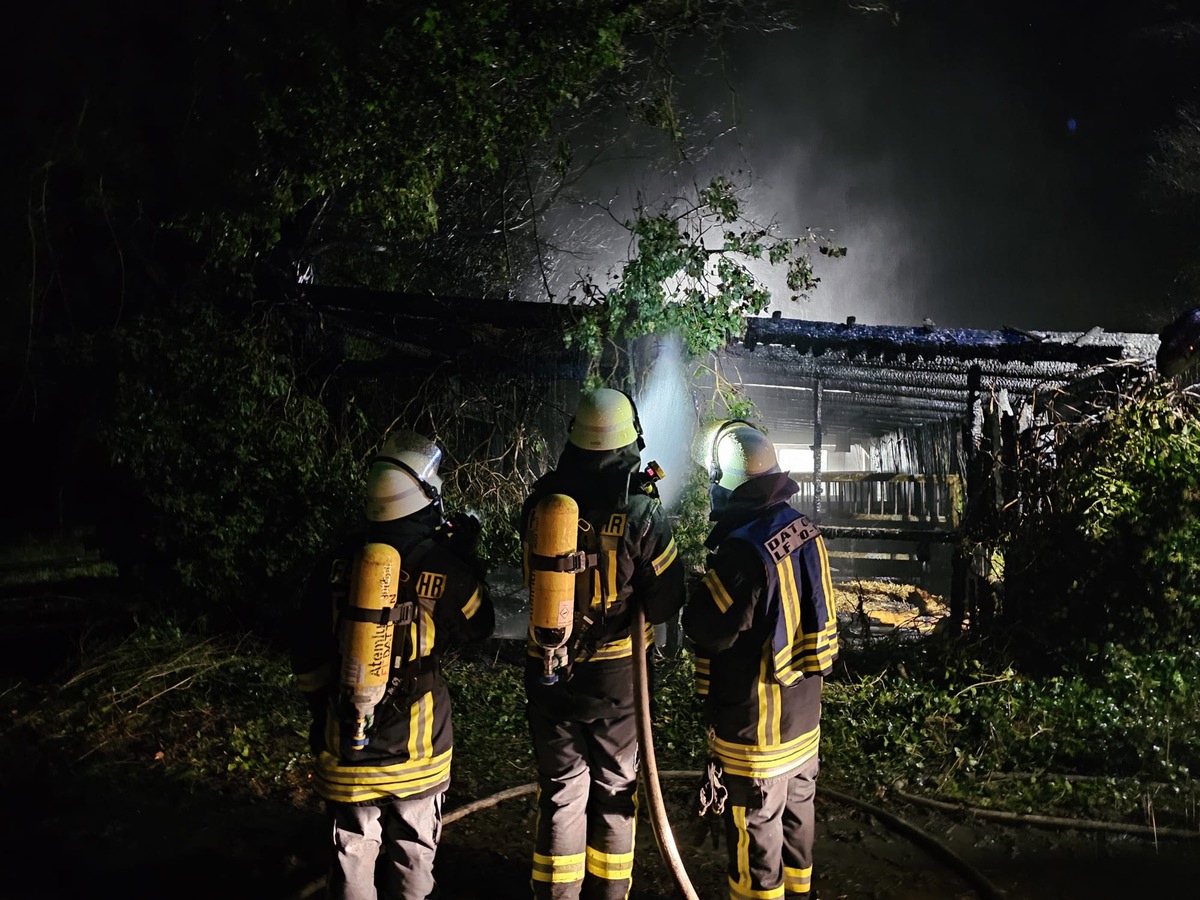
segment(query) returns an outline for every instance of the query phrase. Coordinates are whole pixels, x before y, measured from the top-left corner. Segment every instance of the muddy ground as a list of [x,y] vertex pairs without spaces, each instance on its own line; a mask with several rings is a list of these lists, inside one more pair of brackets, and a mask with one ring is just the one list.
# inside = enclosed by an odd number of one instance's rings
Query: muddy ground
[[[95,895],[130,898],[244,898],[290,900],[322,896],[326,831],[317,801],[300,786],[292,798],[251,799],[188,789],[157,776],[151,763],[130,765],[129,776],[105,785],[71,784],[69,774],[49,765],[42,771],[5,774],[3,791],[8,812],[0,829],[0,858],[11,884],[26,884],[24,891],[0,894],[66,900]],[[885,809],[938,840],[980,876],[972,881],[947,860],[859,809],[819,795],[815,884],[820,900],[963,900],[1001,896],[1017,900],[1055,900],[1059,898],[1194,897],[1200,878],[1200,842],[1160,842],[1081,832],[1002,827],[978,821],[958,820],[912,807],[888,804]],[[437,865],[443,900],[501,900],[528,897],[529,857],[534,814],[532,795],[525,794],[446,824]],[[690,826],[691,781],[671,780],[664,789],[679,849],[699,898],[726,898],[724,846],[696,840]],[[639,822],[633,900],[677,898],[646,817]],[[459,804],[451,791],[446,807],[448,815]]]
[[[103,782],[89,781],[78,761],[40,753],[39,735],[22,731],[0,685],[0,749],[19,747],[23,752],[0,754],[0,790],[4,814],[0,818],[0,897],[76,900],[83,897],[291,900],[322,896],[327,834],[321,811],[302,774],[279,794],[257,798],[168,779],[150,752]],[[883,798],[866,798],[946,848],[944,853],[845,801],[827,785],[825,795],[818,787],[815,886],[820,900],[964,900],[1002,896],[1015,900],[1104,900],[1108,898],[1190,898],[1200,895],[1200,840],[1160,840],[1081,831],[1015,827],[951,816]],[[532,795],[527,793],[447,823],[436,866],[444,900],[503,900],[527,897],[534,812]],[[698,897],[707,900],[726,898],[725,848],[693,832],[692,779],[670,779],[663,786],[679,849]],[[638,829],[634,887],[629,900],[665,900],[677,897],[644,810]],[[0,648],[10,664],[29,648],[27,635],[7,635]],[[468,800],[451,789],[446,805],[448,817]]]

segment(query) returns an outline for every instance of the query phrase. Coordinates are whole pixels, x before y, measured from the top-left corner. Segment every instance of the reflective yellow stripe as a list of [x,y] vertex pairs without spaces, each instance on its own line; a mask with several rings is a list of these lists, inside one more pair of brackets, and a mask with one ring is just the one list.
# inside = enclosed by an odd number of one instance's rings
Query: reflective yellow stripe
[[756,732],[756,738],[760,746],[768,747],[776,745],[782,732],[781,713],[782,702],[779,684],[770,676],[771,644],[769,639],[764,645],[760,661],[759,674],[756,685],[758,708],[758,716]]
[[[838,644],[836,630],[836,621],[832,621],[829,627],[819,634],[805,637],[798,645],[793,645],[793,651],[787,664],[788,669],[794,673],[804,673],[818,675],[828,670],[838,653]],[[796,675],[788,684],[799,680],[799,674]]]
[[423,759],[432,757],[433,713],[433,696],[431,692],[427,692],[417,699],[410,707],[410,715],[408,747],[408,754],[411,759]]
[[656,575],[661,575],[664,570],[677,559],[677,547],[673,537],[669,541],[667,546],[661,554],[651,561],[651,565]]
[[801,616],[799,591],[795,581],[795,569],[789,556],[776,565],[778,577],[781,609],[780,613],[784,618],[785,633],[789,636],[788,644],[780,648],[774,659],[774,673],[783,685],[792,685],[801,677],[794,664],[796,652],[797,637],[803,642],[804,636],[801,631]]
[[359,803],[388,798],[403,798],[423,792],[448,781],[450,774],[452,751],[448,750],[436,757],[386,766],[340,766],[337,757],[324,751],[318,756],[314,779],[314,786],[318,794],[326,799],[348,803]]
[[785,865],[783,869],[784,887],[787,892],[798,893],[809,893],[811,886],[812,867],[802,868],[789,867]]
[[481,589],[477,587],[463,607],[463,614],[466,619],[470,620],[481,607]]
[[634,859],[634,852],[620,853],[607,853],[588,846],[586,850],[586,867],[588,872],[597,877],[609,880],[621,880],[631,878]]
[[[823,537],[818,535],[815,539],[819,555],[822,577],[822,585],[826,602],[827,622],[836,623],[835,595],[832,581],[831,570],[829,565],[828,552]],[[836,634],[836,627],[833,632]]]
[[783,885],[770,889],[756,890],[739,884],[731,877],[729,881],[730,895],[733,900],[775,900],[775,898],[784,898],[785,890]]
[[[633,648],[631,636],[627,636],[601,645],[591,654],[585,657],[581,657],[580,662],[617,659],[631,657]],[[647,624],[644,633],[647,647],[654,646],[654,626]]]
[[419,624],[418,630],[419,640],[419,657],[429,656],[433,651],[436,640],[436,628],[433,617],[433,613],[435,605],[435,600],[423,597],[418,599],[418,607],[419,611],[418,622],[413,624]]
[[533,857],[532,880],[537,882],[554,883],[567,883],[580,881],[584,878],[585,853],[557,856],[551,856],[534,852]]
[[737,805],[731,807],[732,820],[736,830],[736,838],[735,859],[737,878],[730,877],[731,896],[738,892],[750,889],[751,879],[749,868],[749,836],[746,824],[746,807]]
[[694,657],[695,671],[694,679],[695,683],[695,693],[699,696],[708,696],[710,688],[710,680],[711,662],[708,657],[698,655]]
[[703,577],[702,582],[709,590],[718,609],[722,614],[731,607],[733,600],[714,570],[709,569]]
[[733,743],[711,735],[709,742],[710,749],[722,764],[725,771],[731,774],[754,778],[767,778],[785,774],[803,762],[816,756],[819,748],[820,726],[790,741],[774,746],[755,746]]
[[805,635],[802,629],[800,592],[795,580],[795,569],[786,559],[777,566],[781,599],[781,608],[787,633],[792,635],[790,646],[781,648],[774,660],[775,675],[784,686],[796,684],[805,674],[820,674],[829,670],[838,654],[837,616],[834,607],[834,596],[826,548],[820,536],[815,539],[820,561],[826,618],[825,625],[819,633]]

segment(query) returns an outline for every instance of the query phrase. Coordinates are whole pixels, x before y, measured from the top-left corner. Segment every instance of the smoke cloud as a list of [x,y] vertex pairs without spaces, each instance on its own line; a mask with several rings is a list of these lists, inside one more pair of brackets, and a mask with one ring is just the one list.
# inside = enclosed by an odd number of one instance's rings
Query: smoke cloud
[[581,204],[564,213],[560,243],[585,249],[559,257],[558,275],[564,279],[580,265],[602,272],[629,253],[628,237],[605,211],[589,218],[586,201],[608,207],[619,221],[638,201],[686,194],[716,175],[730,175],[746,186],[745,205],[754,218],[791,235],[813,226],[850,250],[844,260],[816,259],[822,282],[810,299],[794,305],[780,279],[769,280],[776,310],[789,317],[839,321],[852,314],[861,323],[997,329],[1005,325],[1040,330],[1158,331],[1186,298],[1171,295],[1182,244],[1142,197],[1154,129],[1170,121],[1172,107],[1147,64],[1153,48],[1138,44],[1118,16],[1067,14],[1055,4],[1010,4],[938,4],[905,15],[898,27],[885,17],[859,15],[839,6],[802,15],[795,30],[737,34],[718,64],[708,46],[685,46],[677,56],[681,107],[698,129],[688,159],[667,171],[648,154],[640,134],[640,159],[626,147],[598,164],[579,187]]

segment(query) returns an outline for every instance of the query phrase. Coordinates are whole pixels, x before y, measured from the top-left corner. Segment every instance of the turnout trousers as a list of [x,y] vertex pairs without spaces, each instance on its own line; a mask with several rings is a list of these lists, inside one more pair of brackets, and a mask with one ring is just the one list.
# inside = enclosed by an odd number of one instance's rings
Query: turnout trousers
[[725,775],[723,782],[729,793],[724,819],[728,856],[728,877],[731,900],[801,900],[810,896],[815,822],[814,801],[819,762],[815,756],[786,775],[764,780]]
[[587,722],[551,719],[530,703],[528,713],[538,774],[537,819],[531,883],[533,896],[539,900],[624,900],[631,889],[637,802],[638,747],[634,714]]
[[434,858],[441,832],[444,791],[425,797],[395,800],[379,805],[351,805],[326,801],[326,807],[333,829],[333,847],[328,882],[328,900],[431,900],[438,895],[433,873]]

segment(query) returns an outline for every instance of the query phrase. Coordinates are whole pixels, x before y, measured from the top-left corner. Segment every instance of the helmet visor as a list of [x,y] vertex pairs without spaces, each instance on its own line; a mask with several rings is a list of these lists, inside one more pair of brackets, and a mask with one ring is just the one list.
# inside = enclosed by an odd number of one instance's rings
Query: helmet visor
[[390,462],[399,463],[408,468],[420,481],[425,482],[436,475],[442,456],[442,451],[434,442],[412,431],[400,431],[388,436],[377,455],[370,462]]

